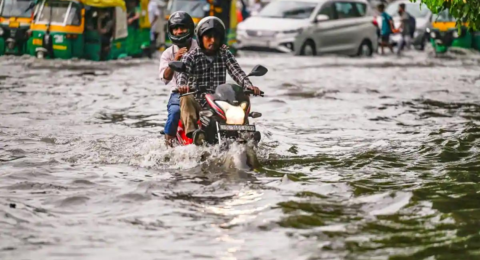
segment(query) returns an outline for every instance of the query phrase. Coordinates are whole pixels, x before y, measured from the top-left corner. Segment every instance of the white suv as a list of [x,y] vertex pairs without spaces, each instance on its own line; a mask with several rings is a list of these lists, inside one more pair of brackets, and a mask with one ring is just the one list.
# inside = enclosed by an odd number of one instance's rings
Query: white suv
[[371,56],[377,48],[378,40],[376,22],[371,9],[366,0],[277,0],[267,5],[258,16],[252,17],[239,24],[237,30],[238,48],[255,48],[272,49],[284,52],[293,52],[298,55],[315,55],[321,53],[340,53],[350,55],[360,55]]

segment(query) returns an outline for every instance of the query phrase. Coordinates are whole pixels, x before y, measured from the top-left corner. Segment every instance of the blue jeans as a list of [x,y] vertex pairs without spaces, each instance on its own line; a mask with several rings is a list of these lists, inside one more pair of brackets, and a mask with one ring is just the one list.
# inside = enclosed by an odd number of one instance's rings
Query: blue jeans
[[170,96],[167,106],[168,115],[164,130],[166,134],[172,136],[176,136],[178,124],[180,119],[180,98],[179,100],[180,95],[177,93],[172,93]]

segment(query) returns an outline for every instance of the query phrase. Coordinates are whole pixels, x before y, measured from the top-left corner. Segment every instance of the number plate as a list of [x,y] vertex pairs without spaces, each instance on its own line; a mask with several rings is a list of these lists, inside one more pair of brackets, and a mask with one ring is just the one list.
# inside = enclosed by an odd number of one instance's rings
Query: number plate
[[220,130],[225,131],[245,131],[254,132],[256,131],[255,126],[256,125],[221,125],[219,126]]
[[20,23],[15,21],[12,21],[9,23],[9,27],[12,28],[18,28],[20,25]]

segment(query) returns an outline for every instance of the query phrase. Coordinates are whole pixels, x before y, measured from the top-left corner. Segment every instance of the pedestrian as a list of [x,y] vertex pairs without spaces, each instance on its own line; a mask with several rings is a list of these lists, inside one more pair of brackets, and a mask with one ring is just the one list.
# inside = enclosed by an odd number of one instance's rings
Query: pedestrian
[[156,25],[157,38],[156,39],[156,46],[160,47],[165,46],[166,35],[167,31],[166,27],[167,25],[167,21],[165,18],[167,12],[166,7],[167,9],[167,5],[164,0],[160,0],[159,5],[158,3],[160,18],[157,22]]
[[247,19],[250,15],[249,10],[248,12],[247,4],[244,2],[248,0],[238,0],[237,3],[237,8],[242,11],[241,12],[242,21]]
[[390,42],[390,35],[393,33],[394,29],[393,20],[391,16],[385,12],[385,5],[383,4],[379,4],[377,8],[380,13],[381,13],[382,21],[380,40],[381,52],[382,55],[384,55],[384,47],[388,47],[393,54],[394,52],[393,48]]
[[150,25],[150,34],[151,48],[152,54],[157,48],[156,41],[158,34],[156,29],[157,27],[157,22],[161,19],[160,14],[160,9],[158,5],[156,0],[150,0],[148,6],[148,14]]
[[410,48],[412,30],[415,30],[415,28],[412,28],[412,16],[407,12],[406,11],[406,7],[405,3],[401,3],[399,6],[398,14],[399,14],[401,22],[400,28],[401,34],[401,38],[397,51],[397,55],[401,55],[401,53],[406,46],[409,50]]
[[251,6],[250,15],[253,16],[257,16],[262,9],[262,5],[261,0],[255,0],[255,1],[252,7]]

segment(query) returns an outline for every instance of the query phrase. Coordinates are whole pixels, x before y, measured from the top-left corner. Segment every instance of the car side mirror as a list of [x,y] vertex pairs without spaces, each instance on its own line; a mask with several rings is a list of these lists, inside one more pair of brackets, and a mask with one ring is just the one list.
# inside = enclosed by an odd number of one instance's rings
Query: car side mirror
[[247,77],[252,76],[261,76],[265,75],[268,71],[268,69],[261,65],[256,65],[252,70],[247,76]]
[[176,72],[184,72],[186,71],[186,67],[185,63],[184,63],[180,61],[172,61],[168,63],[169,68]]
[[321,15],[317,15],[315,19],[315,23],[316,23],[329,20],[330,19],[328,15],[320,14]]

